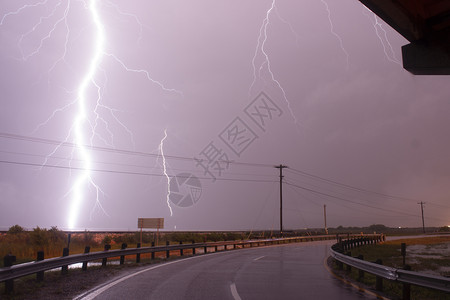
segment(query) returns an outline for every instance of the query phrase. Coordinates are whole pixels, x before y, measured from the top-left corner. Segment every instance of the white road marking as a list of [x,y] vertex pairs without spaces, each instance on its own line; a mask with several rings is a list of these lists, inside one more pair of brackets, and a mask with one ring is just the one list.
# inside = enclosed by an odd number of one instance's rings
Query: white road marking
[[230,286],[231,291],[232,295],[235,300],[241,300],[241,298],[238,292],[237,291],[235,283],[232,283]]
[[201,256],[193,256],[195,257],[191,257],[173,261],[157,265],[131,274],[118,279],[107,284],[93,291],[89,291],[73,299],[78,300],[91,300],[113,286],[117,284],[130,278],[145,272],[152,270],[169,265],[176,263],[177,263],[200,257]]
[[[187,260],[194,259],[207,256],[214,255],[229,254],[234,252],[231,251],[221,251],[219,252],[209,253],[205,255],[202,255],[185,258],[161,264],[156,265],[156,266],[145,269],[120,278],[116,280],[94,289],[95,290],[90,290],[74,298],[74,300],[91,300],[93,299],[108,289],[115,285],[119,283],[142,273],[162,267],[176,263],[182,262]],[[237,292],[234,282],[230,287],[232,293],[236,300],[242,300]],[[261,248],[266,248],[276,246],[286,246],[291,244],[284,245],[271,245],[258,247]],[[250,250],[254,250],[256,248],[245,248],[240,251]],[[262,258],[266,256],[262,256],[255,259],[257,260]]]
[[262,256],[255,258],[254,261],[256,261],[265,257],[266,256]]

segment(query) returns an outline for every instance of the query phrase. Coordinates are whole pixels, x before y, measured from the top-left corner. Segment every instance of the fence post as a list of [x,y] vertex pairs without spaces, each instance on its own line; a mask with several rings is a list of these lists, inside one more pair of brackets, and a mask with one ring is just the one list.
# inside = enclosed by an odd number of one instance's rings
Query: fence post
[[[111,249],[111,245],[109,244],[105,244],[104,247],[104,251],[109,251]],[[103,258],[102,261],[102,265],[103,267],[106,266],[107,262],[107,258]]]
[[[153,252],[155,251],[151,252],[151,258],[152,260],[155,259],[155,252]],[[151,247],[154,247],[155,246],[155,242],[153,242],[155,241],[151,242]]]
[[[411,285],[407,283],[403,283],[403,288],[402,299],[405,300],[410,300],[411,292]],[[411,266],[409,265],[405,265],[403,269],[406,270],[410,271],[411,270]]]
[[[88,262],[86,260],[84,263],[83,261],[82,270],[85,271],[87,270],[87,266]],[[90,246],[86,246],[84,252],[86,254],[90,252]]]
[[[37,281],[39,282],[44,280],[44,271],[39,271],[41,272],[37,272],[36,277]],[[40,261],[44,260],[44,251],[38,251],[37,253],[37,257],[36,261]]]
[[[124,257],[126,256],[122,255],[120,257],[120,265],[123,265],[124,263]],[[123,250],[127,248],[127,244],[126,243],[122,243],[121,248]]]
[[[64,265],[66,266],[62,266],[61,273],[62,274],[64,275],[68,273],[68,265]],[[63,248],[63,254],[62,256],[64,257],[69,255],[69,248]]]
[[[170,256],[170,250],[166,250],[166,258],[169,258]],[[168,241],[166,241],[166,246],[169,246],[170,242]]]
[[[376,290],[378,291],[382,291],[383,289],[383,278],[379,276],[376,276]],[[376,264],[383,265],[383,263],[381,259],[377,259],[375,262]]]
[[[183,249],[180,249],[180,256],[183,256]],[[178,243],[181,245],[184,243],[181,241]]]
[[[140,263],[140,253],[137,253],[136,256],[136,263]],[[141,243],[137,243],[137,247],[135,248],[141,248]]]
[[[16,260],[16,256],[14,256],[10,254],[4,256],[4,267],[11,267]],[[14,283],[13,279],[11,279],[5,281],[5,293],[8,294],[12,292],[13,292],[14,287]]]

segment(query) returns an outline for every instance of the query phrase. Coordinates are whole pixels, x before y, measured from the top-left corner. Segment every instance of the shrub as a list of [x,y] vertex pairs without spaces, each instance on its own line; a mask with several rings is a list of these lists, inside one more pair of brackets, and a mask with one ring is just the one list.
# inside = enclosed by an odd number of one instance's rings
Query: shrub
[[107,235],[103,238],[102,243],[103,244],[110,244],[112,240],[111,236],[109,235]]
[[123,235],[118,235],[113,237],[114,242],[118,244],[127,243],[125,244],[131,245],[136,243],[135,235],[133,234],[125,234]]
[[19,225],[16,224],[16,225],[10,227],[8,231],[8,234],[19,234],[24,232],[25,231],[24,228]]
[[45,249],[43,248],[48,248],[49,242],[47,231],[47,229],[42,229],[38,226],[34,228],[32,232],[30,232],[30,239],[31,243],[36,251],[42,251]]
[[444,226],[439,228],[439,232],[450,232],[450,227],[448,226]]

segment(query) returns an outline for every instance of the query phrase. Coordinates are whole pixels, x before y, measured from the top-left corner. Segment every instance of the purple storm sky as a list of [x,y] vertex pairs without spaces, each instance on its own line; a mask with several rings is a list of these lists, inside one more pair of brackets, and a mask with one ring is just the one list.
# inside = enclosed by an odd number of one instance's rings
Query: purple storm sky
[[[163,217],[167,230],[242,230],[279,228],[279,171],[274,165],[284,164],[283,207],[284,229],[323,227],[323,206],[326,205],[328,227],[380,224],[389,226],[416,227],[422,226],[419,202],[424,201],[425,226],[450,226],[450,76],[413,76],[401,67],[401,48],[407,41],[357,1],[278,0],[272,8],[272,0],[225,1],[195,0],[123,1],[3,0],[0,5],[1,108],[0,113],[0,230],[18,223],[26,228],[57,226],[62,229],[97,230],[137,230],[137,217]],[[193,205],[176,205],[175,179],[179,180],[181,198],[193,192]],[[182,182],[182,173],[196,176],[201,184]],[[165,172],[171,181],[171,198],[167,203],[168,181]],[[85,114],[78,124],[82,109]],[[262,91],[268,98],[258,97]],[[98,61],[92,64],[96,52]]]

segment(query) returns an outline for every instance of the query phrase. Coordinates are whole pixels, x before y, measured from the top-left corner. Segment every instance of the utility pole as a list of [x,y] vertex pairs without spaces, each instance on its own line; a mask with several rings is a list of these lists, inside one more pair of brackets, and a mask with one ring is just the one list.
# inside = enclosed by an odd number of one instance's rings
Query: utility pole
[[423,229],[423,233],[425,233],[424,217],[423,204],[425,204],[425,203],[421,201],[422,202],[416,203],[421,205],[422,221]]
[[282,172],[284,168],[287,168],[287,166],[280,164],[279,166],[275,166],[275,168],[279,168],[280,170],[280,176],[279,174],[280,180],[280,235],[282,238],[283,234],[283,230],[282,207],[282,194],[283,196],[282,189],[282,181],[283,177]]
[[328,236],[327,222],[326,217],[326,205],[324,205],[324,226],[325,232]]

